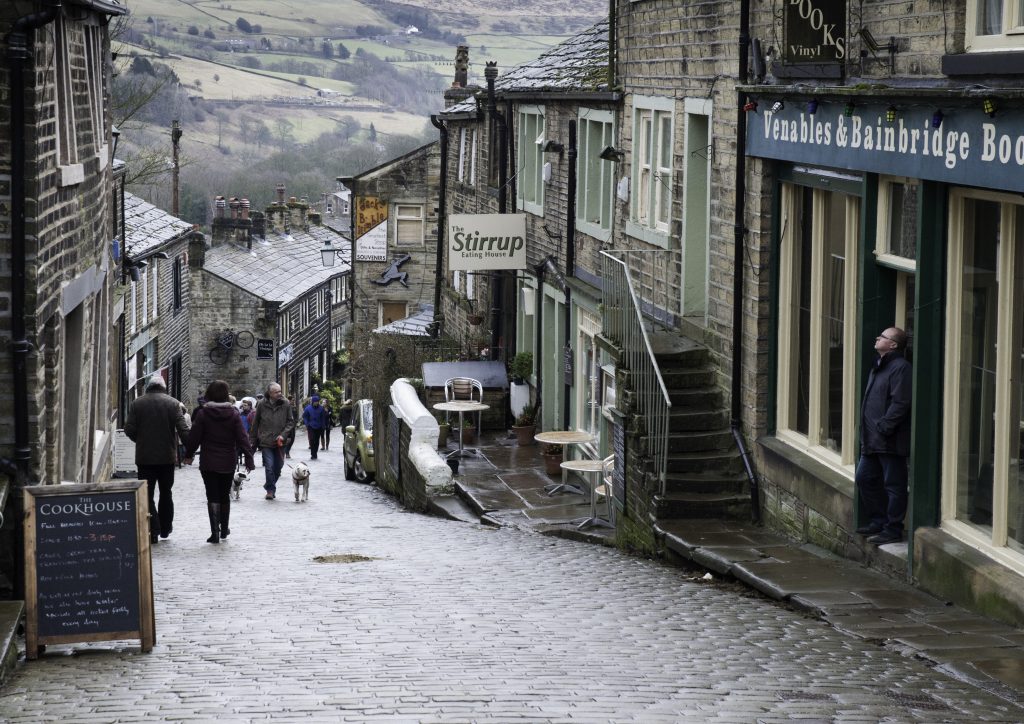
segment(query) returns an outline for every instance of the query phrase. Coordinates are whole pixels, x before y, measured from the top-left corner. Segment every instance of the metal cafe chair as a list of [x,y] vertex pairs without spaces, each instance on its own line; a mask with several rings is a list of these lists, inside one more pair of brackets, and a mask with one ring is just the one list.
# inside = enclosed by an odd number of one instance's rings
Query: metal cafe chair
[[[473,378],[463,377],[454,377],[446,380],[444,384],[445,401],[468,400],[482,403],[483,387],[479,381]],[[477,412],[477,434],[481,432],[482,413]],[[446,413],[446,420],[450,420],[450,413]]]

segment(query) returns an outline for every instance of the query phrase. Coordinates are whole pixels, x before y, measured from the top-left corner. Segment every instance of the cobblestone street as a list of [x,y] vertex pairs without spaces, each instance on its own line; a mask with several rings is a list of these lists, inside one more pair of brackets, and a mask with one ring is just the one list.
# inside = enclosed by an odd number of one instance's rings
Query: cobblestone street
[[233,508],[230,539],[217,546],[209,544],[202,485],[196,468],[180,471],[174,489],[177,509],[174,534],[153,549],[157,642],[151,654],[138,654],[137,643],[52,646],[38,662],[23,664],[0,693],[0,720],[14,722],[255,721],[671,721],[770,722],[803,719],[830,721],[1023,721],[1024,709],[930,669],[919,661],[847,637],[824,624],[752,595],[739,586],[700,583],[692,573],[600,546],[410,514],[376,488],[342,480],[340,434],[335,449],[315,460],[308,504],[293,503],[290,481],[280,487],[277,501],[264,501],[259,469]]

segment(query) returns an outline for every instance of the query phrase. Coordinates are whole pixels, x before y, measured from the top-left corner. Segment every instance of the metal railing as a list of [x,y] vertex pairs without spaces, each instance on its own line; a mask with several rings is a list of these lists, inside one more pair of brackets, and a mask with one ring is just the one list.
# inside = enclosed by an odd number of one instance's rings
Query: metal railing
[[[650,297],[646,300],[638,292],[636,272],[629,263],[637,252],[612,250],[602,252],[602,317],[603,333],[621,348],[623,357],[619,363],[630,372],[630,386],[638,413],[643,416],[646,424],[647,446],[646,453],[654,474],[658,476],[660,493],[664,494],[671,401],[654,354],[644,320],[645,315],[657,321],[657,316],[643,312],[646,306],[654,315],[659,308]],[[652,280],[657,277],[651,262],[656,263],[658,257],[639,251]],[[668,268],[663,268],[662,274],[668,277]],[[661,310],[673,309],[667,303]],[[652,290],[660,285],[652,284]]]

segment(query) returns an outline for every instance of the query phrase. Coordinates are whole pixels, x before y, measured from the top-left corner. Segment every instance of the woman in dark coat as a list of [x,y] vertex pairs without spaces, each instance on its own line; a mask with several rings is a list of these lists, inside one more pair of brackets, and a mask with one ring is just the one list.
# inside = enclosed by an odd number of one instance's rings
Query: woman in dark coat
[[247,471],[254,470],[253,452],[238,411],[229,401],[229,389],[227,383],[220,379],[209,384],[205,396],[207,401],[193,419],[186,446],[186,463],[190,464],[198,449],[200,453],[200,471],[205,484],[211,535],[206,541],[215,544],[229,535],[230,500],[229,496],[239,451],[243,454]]

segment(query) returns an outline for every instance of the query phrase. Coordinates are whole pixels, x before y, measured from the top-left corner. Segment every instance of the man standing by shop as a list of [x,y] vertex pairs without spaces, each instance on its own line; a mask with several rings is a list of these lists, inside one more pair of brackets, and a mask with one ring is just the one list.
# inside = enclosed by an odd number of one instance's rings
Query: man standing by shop
[[290,403],[283,397],[281,386],[275,382],[268,386],[264,399],[258,403],[249,433],[251,445],[260,450],[265,471],[265,480],[266,500],[273,500],[276,496],[276,484],[280,476],[284,461],[284,443],[294,431],[294,419]]
[[857,534],[866,535],[869,543],[880,545],[900,541],[903,537],[903,522],[907,509],[908,460],[910,451],[910,421],[912,384],[911,365],[903,356],[907,337],[902,329],[890,327],[876,337],[874,347],[877,357],[870,373],[862,404],[861,429],[861,456],[857,466],[855,479],[862,515],[869,522],[856,530]]
[[316,460],[323,433],[328,424],[328,415],[325,408],[321,406],[319,396],[313,395],[309,404],[303,409],[302,420],[306,428],[310,449],[310,460]]
[[[147,480],[150,517],[150,538],[152,543],[158,543],[158,537],[167,538],[172,531],[174,514],[172,489],[179,442],[184,445],[189,432],[189,427],[185,420],[181,403],[167,394],[166,383],[161,375],[155,373],[147,383],[144,394],[133,401],[130,406],[124,428],[125,434],[136,444],[135,457],[139,478]],[[155,490],[159,487],[159,507],[155,498]]]

